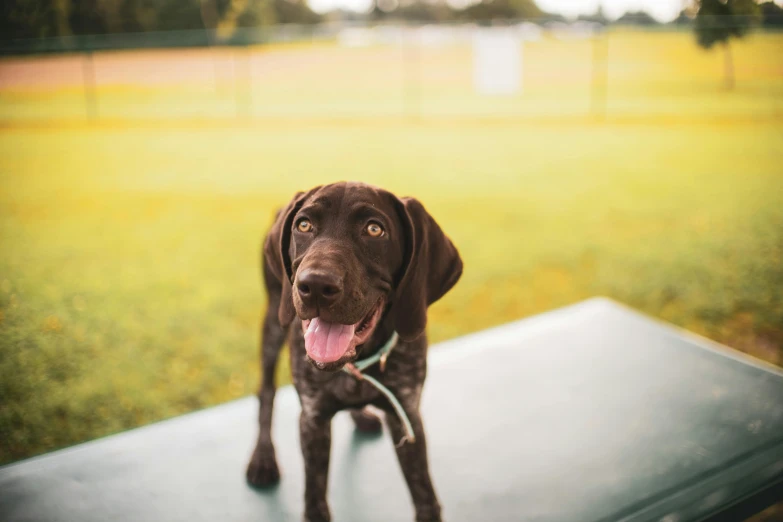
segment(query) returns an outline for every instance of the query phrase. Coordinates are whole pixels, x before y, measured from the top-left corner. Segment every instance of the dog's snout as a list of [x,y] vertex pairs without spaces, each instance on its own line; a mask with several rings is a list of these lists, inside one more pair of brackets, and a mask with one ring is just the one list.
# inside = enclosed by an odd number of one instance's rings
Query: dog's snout
[[309,269],[305,269],[300,272],[297,277],[297,291],[304,302],[310,305],[315,305],[316,302],[327,306],[335,302],[343,292],[343,279],[339,276],[325,271]]

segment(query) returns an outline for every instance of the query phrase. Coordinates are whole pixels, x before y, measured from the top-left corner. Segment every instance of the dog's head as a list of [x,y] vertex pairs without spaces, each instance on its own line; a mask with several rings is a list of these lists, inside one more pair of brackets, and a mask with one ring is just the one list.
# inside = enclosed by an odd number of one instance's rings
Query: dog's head
[[387,191],[361,183],[341,182],[297,194],[279,214],[265,244],[264,255],[269,266],[283,284],[279,315],[280,323],[287,327],[297,315],[302,320],[308,357],[320,370],[335,370],[357,358],[357,348],[370,339],[381,318],[389,318],[402,340],[409,341],[419,337],[425,330],[427,307],[453,287],[462,273],[462,261],[455,247],[420,203],[413,198],[398,198]]

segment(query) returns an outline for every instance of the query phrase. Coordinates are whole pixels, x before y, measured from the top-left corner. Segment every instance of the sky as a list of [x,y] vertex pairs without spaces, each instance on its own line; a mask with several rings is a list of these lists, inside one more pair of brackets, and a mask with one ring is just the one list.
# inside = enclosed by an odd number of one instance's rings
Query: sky
[[[612,19],[618,18],[627,11],[646,11],[659,21],[666,22],[673,20],[683,8],[686,0],[534,0],[541,9],[548,12],[562,14],[569,17],[574,17],[581,14],[593,14],[601,4],[606,16]],[[371,0],[307,0],[312,9],[318,12],[325,12],[336,8],[340,8],[358,11],[367,11],[371,4]],[[781,4],[781,0],[776,0],[776,3]]]

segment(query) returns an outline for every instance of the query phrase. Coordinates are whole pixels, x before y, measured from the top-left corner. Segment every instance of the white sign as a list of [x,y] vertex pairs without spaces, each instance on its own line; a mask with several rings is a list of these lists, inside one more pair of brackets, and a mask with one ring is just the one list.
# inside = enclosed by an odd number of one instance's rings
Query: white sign
[[337,38],[340,46],[345,47],[368,47],[376,43],[376,35],[374,31],[370,29],[360,28],[348,28],[340,31]]
[[519,93],[522,87],[522,42],[518,32],[511,29],[499,28],[476,29],[473,40],[473,73],[474,88],[478,93],[486,95],[507,95]]

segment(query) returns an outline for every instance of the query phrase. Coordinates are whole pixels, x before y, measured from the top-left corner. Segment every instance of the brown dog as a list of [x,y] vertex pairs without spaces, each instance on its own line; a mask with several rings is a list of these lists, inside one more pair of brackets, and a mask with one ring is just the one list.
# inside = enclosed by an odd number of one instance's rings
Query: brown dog
[[[462,262],[457,250],[417,199],[397,197],[384,190],[360,183],[336,183],[300,193],[279,213],[263,245],[263,274],[268,296],[268,308],[262,325],[262,385],[260,391],[259,438],[247,470],[247,481],[256,487],[277,483],[279,474],[270,433],[275,386],[274,377],[279,350],[288,336],[293,380],[301,401],[300,438],[305,465],[305,521],[330,521],[326,492],[331,437],[330,420],[339,410],[350,409],[359,430],[381,430],[379,418],[363,408],[370,404],[384,411],[388,427],[397,447],[397,455],[413,500],[417,521],[439,521],[441,509],[430,478],[425,439],[419,409],[421,393],[426,374],[426,332],[427,308],[453,287],[462,273]],[[356,373],[353,363],[378,353],[396,331],[400,340],[382,363],[371,366],[363,372],[384,385],[398,400],[405,414],[399,415],[379,389]],[[413,431],[406,441],[405,427]],[[343,368],[354,370],[354,375],[339,370]]]

